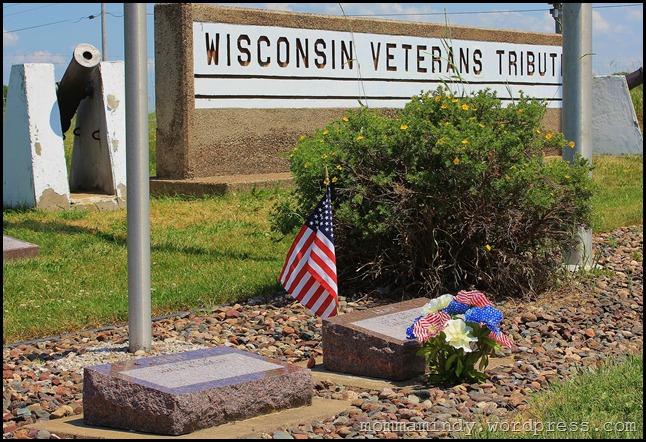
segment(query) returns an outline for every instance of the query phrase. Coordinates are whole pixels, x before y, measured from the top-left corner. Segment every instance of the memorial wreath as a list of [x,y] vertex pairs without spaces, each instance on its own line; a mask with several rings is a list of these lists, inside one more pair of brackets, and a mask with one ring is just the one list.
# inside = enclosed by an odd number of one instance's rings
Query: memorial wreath
[[484,371],[491,355],[505,347],[512,347],[513,340],[501,332],[500,327],[503,315],[484,294],[476,290],[468,291],[462,290],[455,296],[447,294],[431,300],[422,308],[422,315],[415,319],[406,331],[407,339],[417,339],[422,345],[418,353],[426,358],[428,369],[428,382],[457,384],[463,382],[481,382],[487,377]]

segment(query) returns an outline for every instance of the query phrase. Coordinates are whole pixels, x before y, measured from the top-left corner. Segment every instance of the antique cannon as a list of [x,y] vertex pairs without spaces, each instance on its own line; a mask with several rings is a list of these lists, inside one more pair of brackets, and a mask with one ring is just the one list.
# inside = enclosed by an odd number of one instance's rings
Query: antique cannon
[[82,43],[75,47],[72,58],[60,82],[57,83],[57,97],[60,114],[61,124],[63,134],[70,128],[72,119],[81,101],[85,98],[92,95],[92,87],[91,78],[101,59],[99,51],[93,46],[89,44]]
[[631,90],[636,87],[642,84],[643,84],[643,67],[640,67],[640,68],[631,73],[626,75],[626,80],[629,90]]

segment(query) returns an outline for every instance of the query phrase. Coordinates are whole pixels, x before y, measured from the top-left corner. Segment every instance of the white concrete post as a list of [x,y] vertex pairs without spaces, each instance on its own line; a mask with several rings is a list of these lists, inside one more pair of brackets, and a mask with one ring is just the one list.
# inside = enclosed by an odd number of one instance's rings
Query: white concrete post
[[125,89],[124,62],[100,62],[92,77],[93,95],[82,100],[78,108],[75,128],[73,132],[74,142],[70,174],[70,188],[72,192],[96,192],[107,195],[114,195],[117,207],[126,207],[126,149],[125,116]]
[[3,205],[10,207],[37,207],[45,210],[70,209],[70,194],[62,133],[56,90],[53,64],[24,64],[12,66],[9,83],[5,119],[3,123]]

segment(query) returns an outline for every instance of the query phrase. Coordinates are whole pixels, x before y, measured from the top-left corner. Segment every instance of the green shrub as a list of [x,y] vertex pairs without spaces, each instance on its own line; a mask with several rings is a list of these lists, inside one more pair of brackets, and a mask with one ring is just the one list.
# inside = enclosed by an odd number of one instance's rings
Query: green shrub
[[570,164],[560,159],[546,160],[543,151],[556,148],[574,148],[560,133],[548,133],[541,125],[546,103],[524,97],[504,107],[494,93],[488,90],[462,97],[451,95],[446,87],[414,97],[404,108],[389,115],[365,107],[349,111],[343,119],[334,121],[310,136],[303,136],[289,154],[290,168],[296,185],[290,201],[275,206],[271,214],[273,228],[283,234],[304,220],[323,194],[323,178],[327,167],[332,185],[336,251],[339,286],[359,290],[377,289],[396,296],[451,292],[473,287],[503,296],[516,295],[544,288],[556,268],[563,263],[562,252],[570,250],[576,242],[574,226],[590,227],[592,184],[589,161],[579,156]]

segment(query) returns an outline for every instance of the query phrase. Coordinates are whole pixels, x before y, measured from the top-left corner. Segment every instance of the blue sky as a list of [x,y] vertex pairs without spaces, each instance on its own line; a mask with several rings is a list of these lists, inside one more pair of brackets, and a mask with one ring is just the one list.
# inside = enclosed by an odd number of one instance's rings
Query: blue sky
[[[3,3],[3,84],[8,85],[11,65],[26,63],[53,63],[56,68],[56,81],[59,81],[71,59],[74,47],[81,43],[89,43],[102,51],[101,3]],[[457,25],[536,32],[555,33],[555,24],[548,3],[314,3],[211,3],[218,5],[337,15],[362,16],[398,20],[445,23]],[[643,65],[643,3],[593,3],[593,74],[605,75],[617,72],[631,72]],[[108,60],[124,60],[123,3],[106,3],[106,55]],[[149,70],[149,90],[153,96],[154,62],[153,17],[154,3],[147,5],[147,22]]]

